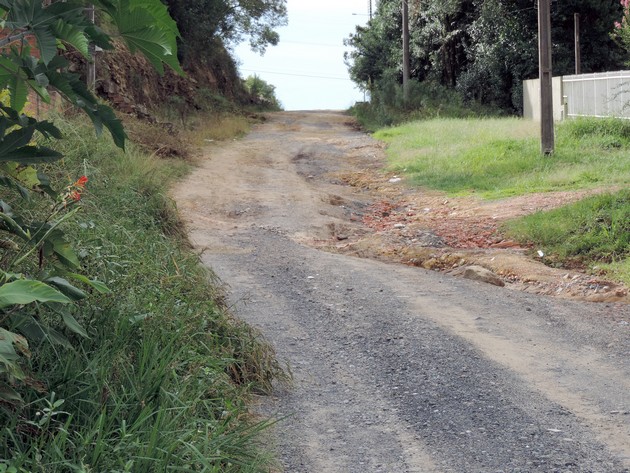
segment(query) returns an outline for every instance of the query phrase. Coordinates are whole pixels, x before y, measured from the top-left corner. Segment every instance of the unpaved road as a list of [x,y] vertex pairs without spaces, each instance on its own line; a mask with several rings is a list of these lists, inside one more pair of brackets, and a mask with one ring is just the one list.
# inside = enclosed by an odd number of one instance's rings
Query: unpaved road
[[343,173],[380,167],[383,153],[378,144],[350,127],[350,120],[339,113],[286,112],[275,114],[242,140],[209,147],[198,169],[172,192],[187,224],[191,242],[198,248],[203,259],[228,286],[235,313],[261,330],[274,345],[280,358],[291,363],[295,385],[290,389],[279,388],[273,397],[261,400],[261,412],[285,418],[268,438],[281,463],[278,471],[318,473],[435,472],[630,472],[630,311],[625,304],[577,302],[519,292],[407,266],[323,251],[318,241],[342,242],[369,231],[354,217],[374,201],[374,195],[349,186],[336,177]]

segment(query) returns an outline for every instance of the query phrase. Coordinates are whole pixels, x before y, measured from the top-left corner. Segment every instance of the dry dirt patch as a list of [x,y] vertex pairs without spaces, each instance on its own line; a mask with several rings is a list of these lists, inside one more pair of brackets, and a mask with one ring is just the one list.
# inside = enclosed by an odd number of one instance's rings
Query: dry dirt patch
[[375,169],[364,169],[357,172],[347,172],[338,176],[344,183],[367,192],[373,196],[374,202],[362,212],[353,214],[352,219],[361,221],[371,232],[329,246],[319,241],[319,246],[331,250],[365,257],[392,261],[461,275],[461,267],[479,265],[491,270],[502,278],[508,288],[534,293],[581,300],[608,302],[628,301],[628,289],[624,286],[581,271],[553,268],[544,264],[544,258],[536,257],[536,250],[508,239],[501,233],[500,225],[507,220],[543,210],[549,210],[581,199],[598,191],[568,191],[526,195],[492,201],[483,200],[475,196],[451,197],[439,191],[410,187],[400,177]]

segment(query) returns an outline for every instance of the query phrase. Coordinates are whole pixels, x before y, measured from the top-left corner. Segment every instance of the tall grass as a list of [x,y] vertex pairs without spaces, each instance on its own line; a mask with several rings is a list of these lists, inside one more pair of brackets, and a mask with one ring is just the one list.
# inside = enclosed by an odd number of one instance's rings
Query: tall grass
[[515,118],[493,118],[489,119],[437,119],[407,123],[398,127],[384,129],[377,132],[375,137],[389,143],[388,156],[391,169],[409,176],[414,184],[443,190],[453,195],[474,192],[489,198],[495,198],[532,192],[625,185],[630,181],[630,155],[627,151],[629,141],[628,124],[620,120],[579,120],[563,122],[556,127],[557,141],[556,152],[551,156],[541,156],[537,123]]
[[24,406],[0,406],[0,469],[11,466],[20,472],[145,472],[172,471],[239,472],[268,471],[270,459],[256,447],[255,436],[265,425],[248,420],[246,400],[251,391],[267,392],[274,377],[283,375],[270,347],[252,329],[231,317],[220,304],[221,293],[210,285],[212,275],[202,269],[179,234],[180,222],[166,194],[168,184],[188,170],[183,162],[153,159],[132,148],[125,154],[114,148],[109,137],[94,139],[91,129],[74,120],[63,123],[67,138],[62,144],[67,157],[62,166],[48,169],[61,182],[67,182],[66,174],[87,174],[90,179],[82,210],[66,229],[81,257],[83,272],[106,283],[113,292],[109,295],[92,294],[73,314],[87,330],[89,339],[67,334],[73,345],[42,344],[29,362],[33,377],[43,382],[46,391],[26,390]]

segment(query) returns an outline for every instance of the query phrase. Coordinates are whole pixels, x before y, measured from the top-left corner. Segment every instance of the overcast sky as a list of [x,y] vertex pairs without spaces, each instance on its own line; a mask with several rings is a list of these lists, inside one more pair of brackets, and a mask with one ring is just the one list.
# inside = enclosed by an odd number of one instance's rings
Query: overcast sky
[[277,30],[280,35],[280,43],[276,46],[270,46],[264,56],[251,52],[246,42],[235,48],[236,56],[240,63],[239,69],[243,78],[255,74],[276,87],[276,95],[286,110],[339,109],[346,109],[355,102],[364,98],[363,93],[354,87],[354,83],[350,81],[343,57],[344,50],[343,39],[353,33],[357,24],[365,24],[368,19],[369,0],[287,0],[289,25]]

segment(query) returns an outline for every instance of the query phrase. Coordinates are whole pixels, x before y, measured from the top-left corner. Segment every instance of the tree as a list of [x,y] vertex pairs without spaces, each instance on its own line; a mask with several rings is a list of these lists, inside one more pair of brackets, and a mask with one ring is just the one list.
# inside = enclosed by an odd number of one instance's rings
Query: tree
[[248,37],[252,49],[264,53],[267,46],[278,44],[279,36],[275,29],[286,24],[287,19],[286,0],[166,0],[169,10],[179,26],[185,45],[183,50],[187,51],[191,48],[201,51],[209,47],[216,47],[216,40],[220,39],[228,45],[240,43]]
[[[625,51],[627,56],[630,51],[630,0],[620,0],[623,10],[623,15],[621,19],[615,22],[615,28],[613,34],[611,35],[614,40],[618,42]],[[626,60],[625,64],[628,65],[630,61]]]
[[[470,44],[467,49],[468,65],[458,79],[457,87],[467,99],[479,101],[486,104],[490,104],[506,111],[519,111],[522,107],[522,81],[527,78],[535,77],[538,72],[537,16],[535,8],[531,8],[531,2],[516,0],[487,0],[476,2],[478,16],[469,27]],[[502,19],[499,23],[496,18]]]
[[245,81],[245,86],[251,97],[260,104],[276,110],[281,110],[281,105],[275,94],[275,86],[268,83],[256,75],[249,75]]
[[[162,73],[166,64],[178,72],[176,39],[179,33],[165,6],[157,0],[73,0],[43,5],[41,0],[0,0],[0,14],[4,35],[0,42],[0,90],[8,90],[8,96],[0,108],[0,185],[3,189],[3,197],[0,201],[0,246],[3,250],[0,260],[0,401],[15,402],[20,399],[16,386],[20,384],[37,385],[21,367],[20,358],[29,355],[29,340],[64,340],[62,334],[53,330],[40,315],[44,310],[61,318],[69,330],[81,336],[87,335],[67,307],[75,301],[85,298],[86,294],[79,286],[83,285],[98,291],[108,291],[104,285],[79,274],[80,261],[66,240],[61,228],[64,220],[77,209],[76,205],[87,182],[84,175],[59,192],[52,188],[40,165],[62,159],[62,154],[39,142],[62,139],[62,135],[54,123],[29,117],[24,112],[29,91],[50,103],[50,92],[55,91],[66,101],[86,113],[99,133],[105,128],[109,130],[116,144],[123,149],[126,137],[121,123],[110,108],[98,102],[77,75],[68,71],[69,63],[58,50],[71,48],[88,58],[90,41],[105,49],[112,49],[111,37],[89,21],[85,15],[85,8],[92,3],[109,21],[132,52],[139,51]],[[32,213],[22,212],[19,203],[12,208],[5,200],[10,191],[27,200],[33,192],[47,195],[49,200],[40,204],[39,214],[43,219],[29,218]]]
[[553,67],[555,75],[565,75],[574,73],[574,42],[573,38],[574,18],[574,13],[579,13],[582,26],[581,31],[581,45],[582,73],[601,72],[618,69],[623,66],[623,51],[611,36],[615,28],[615,24],[624,14],[622,4],[617,0],[568,0],[561,2],[554,3],[551,14],[554,63]]
[[[522,104],[522,80],[537,76],[537,19],[535,3],[531,0],[409,0],[410,10],[411,62],[411,77],[418,81],[435,83],[458,89],[467,98],[494,105],[508,112],[520,111]],[[582,20],[582,68],[586,73],[615,69],[621,66],[624,52],[611,37],[614,25],[624,15],[619,0],[568,0],[553,3],[552,13],[554,74],[571,74],[574,68],[573,27],[573,13],[580,13]],[[360,27],[345,43],[355,49],[345,55],[351,78],[363,86],[369,78],[378,81],[383,77],[396,77],[391,71],[399,71],[401,53],[400,0],[381,0],[374,19],[365,27]]]
[[413,76],[420,78],[428,77],[452,88],[456,85],[458,77],[467,65],[466,49],[469,42],[469,27],[474,17],[474,6],[471,0],[435,0],[426,2],[413,1],[410,15],[411,47],[415,72]]
[[367,26],[357,26],[355,33],[343,41],[345,45],[354,48],[343,55],[352,80],[365,90],[370,90],[375,82],[379,82],[386,77],[401,77],[402,46],[400,42],[402,33],[400,2],[391,0],[381,0],[378,4],[374,17],[370,21]]

